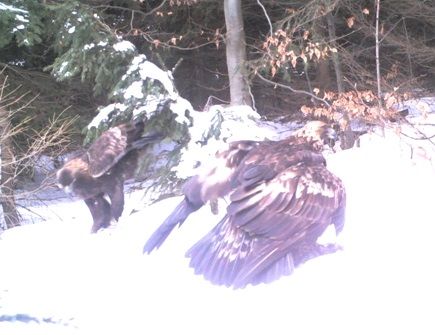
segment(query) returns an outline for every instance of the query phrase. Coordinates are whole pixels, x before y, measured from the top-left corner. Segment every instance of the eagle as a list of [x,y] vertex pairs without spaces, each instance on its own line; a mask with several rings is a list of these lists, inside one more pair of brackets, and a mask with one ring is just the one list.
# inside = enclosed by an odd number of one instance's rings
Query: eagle
[[[117,221],[122,214],[124,207],[124,184],[125,180],[133,178],[137,167],[138,150],[161,139],[162,135],[158,133],[143,135],[145,124],[143,120],[139,119],[110,128],[102,133],[85,152],[76,157],[69,160],[56,173],[57,185],[67,192],[84,200],[93,218],[92,233],[109,226],[112,219]],[[106,200],[106,195],[110,201]]]
[[345,188],[341,180],[327,169],[322,151],[326,145],[333,146],[338,136],[333,128],[320,121],[311,121],[288,138],[278,141],[259,141],[243,140],[230,143],[227,149],[216,154],[216,165],[189,179],[183,186],[184,198],[164,222],[151,236],[144,246],[143,253],[148,253],[161,246],[175,226],[182,224],[191,213],[202,207],[205,203],[227,196],[229,200],[225,215],[213,229],[189,249],[186,254],[196,274],[202,275],[214,284],[241,289],[249,284],[269,283],[284,275],[290,275],[297,266],[314,257],[341,249],[337,244],[321,245],[316,242],[329,225],[333,225],[337,234],[341,232],[344,226],[346,197]]

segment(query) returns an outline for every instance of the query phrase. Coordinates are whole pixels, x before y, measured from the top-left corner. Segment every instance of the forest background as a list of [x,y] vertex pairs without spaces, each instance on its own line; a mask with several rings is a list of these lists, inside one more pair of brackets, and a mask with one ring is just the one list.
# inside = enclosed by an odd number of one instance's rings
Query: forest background
[[[0,1],[0,66],[1,198],[6,227],[13,227],[20,222],[13,191],[32,178],[36,158],[43,154],[57,157],[92,141],[99,132],[113,124],[131,118],[138,110],[149,114],[150,107],[164,105],[168,99],[174,99],[173,93],[155,79],[145,80],[132,70],[132,63],[140,67],[151,62],[167,73],[178,95],[188,100],[196,111],[206,112],[214,105],[251,105],[264,119],[283,122],[323,117],[338,122],[342,129],[352,133],[351,123],[356,121],[372,125],[382,125],[401,117],[393,107],[399,101],[432,94],[435,81],[435,8],[432,1],[393,0],[373,1],[336,0],[290,1],[268,0],[246,1],[236,0],[214,1],[201,0],[119,1]],[[180,141],[184,133],[166,113],[159,113],[151,124],[177,129],[173,138]],[[112,106],[109,118],[95,127],[87,127],[106,106]],[[143,83],[141,95],[126,95],[126,89],[139,80]]]

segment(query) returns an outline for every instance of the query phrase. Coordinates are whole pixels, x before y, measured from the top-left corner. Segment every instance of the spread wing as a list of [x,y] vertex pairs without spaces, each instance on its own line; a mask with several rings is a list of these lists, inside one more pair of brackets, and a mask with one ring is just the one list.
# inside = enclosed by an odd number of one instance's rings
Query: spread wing
[[89,170],[92,177],[97,178],[108,172],[113,167],[130,152],[137,149],[140,149],[149,144],[162,140],[164,137],[164,133],[155,132],[146,134],[142,134],[144,130],[145,125],[142,120],[135,120],[109,129],[101,134],[99,138],[95,140],[88,150],[87,155],[89,163]]
[[[286,239],[306,229],[312,224],[329,224],[332,214],[338,207],[343,196],[341,182],[322,165],[310,166],[304,166],[304,162],[295,166],[291,166],[277,174],[273,179],[268,178],[271,172],[265,168],[260,176],[256,176],[260,181],[252,185],[249,173],[254,169],[248,169],[238,180],[242,179],[240,185],[230,196],[231,203],[228,208],[228,214],[232,216],[233,224],[252,235],[259,235],[273,239]],[[261,169],[255,168],[256,173]]]
[[113,127],[102,133],[102,135],[94,141],[88,150],[87,153],[89,164],[89,173],[95,178],[97,178],[104,174],[114,166],[126,153],[128,143],[126,133],[121,127]]
[[237,281],[244,282],[251,279],[270,268],[275,263],[289,254],[296,253],[305,245],[313,245],[329,224],[339,224],[332,221],[340,218],[335,216],[343,204],[344,192],[341,181],[334,176],[323,166],[303,167],[294,166],[283,171],[269,182],[260,184],[248,191],[239,188],[231,195],[231,203],[228,209],[231,221],[231,225],[239,229],[239,233],[259,240],[253,247],[252,251],[247,258],[244,266],[238,275]]
[[[237,186],[230,196],[231,202],[227,210],[227,216],[208,235],[189,250],[188,255],[191,259],[191,265],[196,271],[215,283],[242,287],[248,284],[272,280],[293,270],[296,254],[303,245],[313,245],[328,225],[342,219],[345,194],[341,181],[326,169],[322,155],[309,151],[289,152],[289,146],[272,147],[264,148],[251,152],[243,161],[237,172]],[[287,155],[283,155],[283,151],[287,151]]]

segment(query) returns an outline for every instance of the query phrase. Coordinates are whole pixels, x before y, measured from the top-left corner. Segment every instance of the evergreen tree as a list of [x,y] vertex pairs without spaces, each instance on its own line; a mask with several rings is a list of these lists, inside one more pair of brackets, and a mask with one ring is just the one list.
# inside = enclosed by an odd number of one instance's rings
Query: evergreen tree
[[[85,144],[90,142],[104,130],[114,124],[133,118],[139,117],[147,119],[146,130],[159,131],[167,135],[167,143],[158,151],[158,155],[165,157],[166,165],[160,166],[155,172],[156,182],[153,186],[157,186],[164,192],[172,191],[181,179],[172,168],[180,162],[182,150],[189,142],[207,143],[207,139],[214,136],[219,130],[214,122],[209,123],[203,131],[192,135],[189,131],[198,115],[189,103],[178,95],[170,71],[164,71],[148,60],[146,56],[139,53],[134,45],[114,33],[91,6],[79,1],[61,1],[46,5],[32,6],[24,2],[22,8],[17,9],[10,4],[6,5],[8,21],[16,12],[25,13],[30,23],[32,17],[37,17],[34,22],[50,22],[50,25],[39,31],[39,40],[33,39],[33,44],[18,44],[13,37],[9,37],[2,48],[10,50],[15,48],[15,56],[19,54],[16,49],[30,53],[30,48],[37,48],[44,44],[48,44],[50,56],[43,68],[60,81],[67,81],[79,76],[83,82],[92,82],[95,95],[104,95],[109,97],[110,103],[99,108],[98,114],[85,129]],[[145,172],[155,160],[154,156],[145,155],[141,169]],[[192,157],[184,163],[190,168],[198,162],[198,157]],[[27,60],[19,66],[29,66],[29,60]],[[221,118],[209,118],[219,123]],[[23,39],[28,30],[22,29]],[[9,36],[15,32],[11,25]]]

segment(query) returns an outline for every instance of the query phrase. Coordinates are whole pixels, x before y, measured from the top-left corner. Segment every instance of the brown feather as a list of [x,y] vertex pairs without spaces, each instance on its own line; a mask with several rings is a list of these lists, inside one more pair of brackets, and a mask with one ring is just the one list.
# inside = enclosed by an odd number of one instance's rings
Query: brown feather
[[[338,233],[344,225],[345,191],[340,179],[327,170],[325,160],[321,152],[324,145],[336,139],[333,130],[323,123],[315,122],[298,131],[295,135],[281,141],[240,141],[230,144],[228,150],[217,154],[217,164],[209,170],[190,179],[184,187],[185,203],[195,203],[195,211],[208,201],[229,195],[230,203],[227,208],[227,214],[216,227],[187,252],[191,265],[197,274],[201,274],[215,284],[238,287],[272,281],[283,275],[290,274],[296,266],[320,253],[316,240],[330,224],[334,224]],[[171,215],[165,222],[165,227],[172,227],[185,221],[187,214],[180,220]],[[160,246],[164,239],[146,245],[145,251],[151,251],[154,245]]]
[[[123,189],[124,181],[133,177],[137,166],[138,154],[137,150],[146,145],[157,141],[162,138],[160,134],[142,135],[144,128],[144,122],[140,120],[116,126],[102,133],[100,137],[96,139],[86,152],[66,162],[62,168],[57,171],[57,181],[59,186],[74,195],[84,200],[92,215],[94,223],[91,232],[95,232],[100,228],[109,226],[112,219],[118,220],[122,214],[124,206],[124,193]],[[106,194],[110,199],[110,203],[103,198]]]

